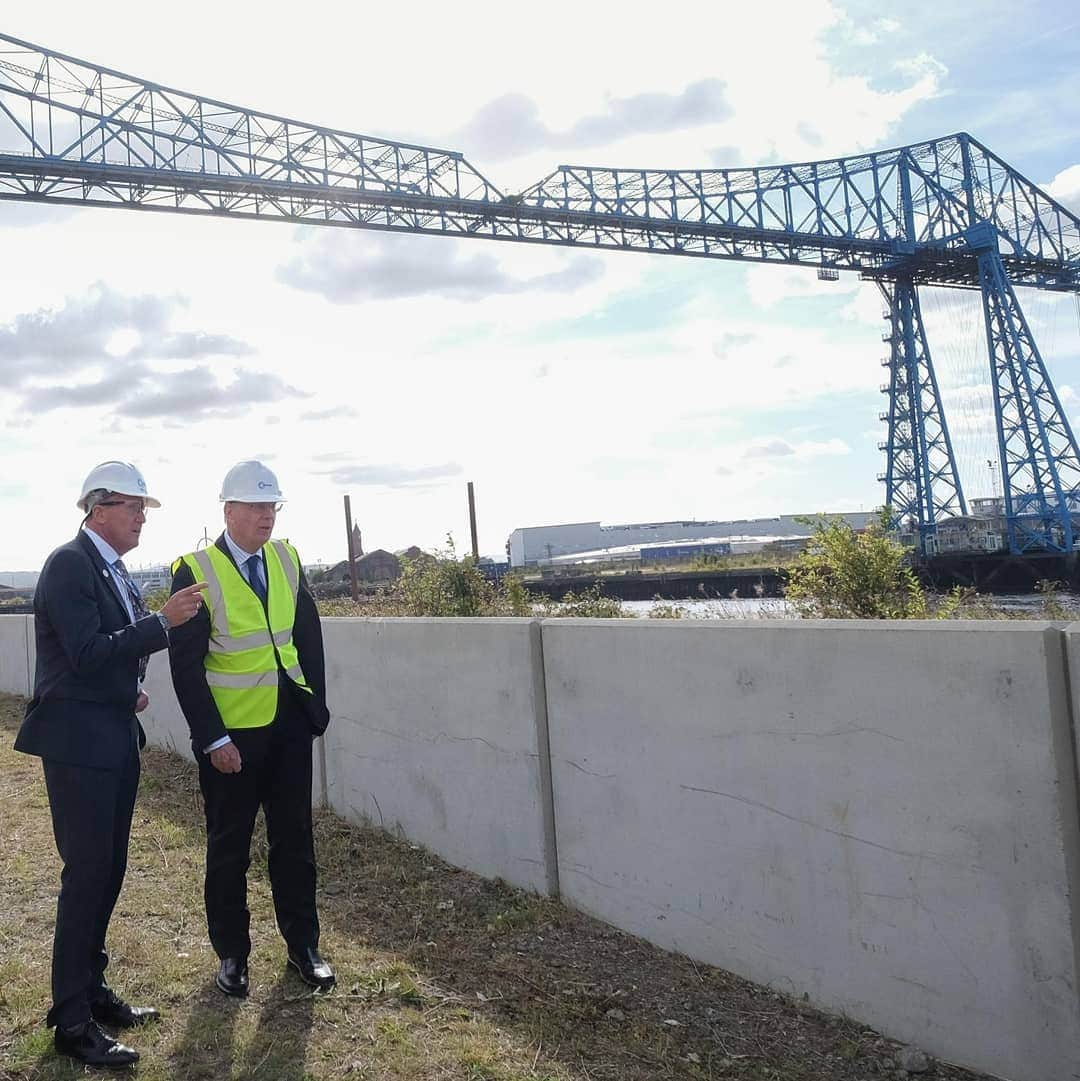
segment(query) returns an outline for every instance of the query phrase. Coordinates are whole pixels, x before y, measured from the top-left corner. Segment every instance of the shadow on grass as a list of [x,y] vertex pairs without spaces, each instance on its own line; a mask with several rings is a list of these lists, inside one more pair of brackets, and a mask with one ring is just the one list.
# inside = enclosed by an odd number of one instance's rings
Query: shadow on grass
[[232,1076],[236,1027],[242,1005],[241,1001],[227,998],[214,987],[201,989],[193,1000],[184,1032],[168,1057],[170,1072],[189,1081],[214,1081]]
[[270,992],[268,1001],[264,1004],[260,1013],[254,1037],[246,1047],[240,1076],[264,1076],[286,1081],[301,1081],[310,1076],[305,1069],[306,1054],[313,1021],[315,994],[310,991],[298,992],[295,980],[283,975]]
[[222,1078],[266,1077],[281,1081],[303,1081],[308,1075],[305,1065],[308,1044],[313,1021],[313,994],[297,993],[294,981],[283,975],[271,989],[260,1011],[253,1036],[244,1041],[242,1052],[237,1052],[237,1030],[245,1005],[244,1001],[227,997],[215,988],[202,989],[193,1001],[185,1030],[168,1057],[170,1075],[190,1081],[218,1081]]

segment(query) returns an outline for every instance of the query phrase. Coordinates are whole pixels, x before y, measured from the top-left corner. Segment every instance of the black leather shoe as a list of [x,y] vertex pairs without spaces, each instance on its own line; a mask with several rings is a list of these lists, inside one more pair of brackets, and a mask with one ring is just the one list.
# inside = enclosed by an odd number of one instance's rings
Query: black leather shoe
[[86,1065],[113,1068],[122,1068],[132,1066],[140,1060],[138,1052],[120,1043],[104,1032],[96,1021],[92,1020],[81,1025],[70,1028],[57,1027],[54,1036],[54,1044],[56,1051]]
[[91,1004],[91,1014],[94,1020],[107,1026],[119,1028],[132,1028],[159,1019],[159,1011],[152,1007],[134,1007],[121,1000],[111,989],[106,988],[105,998]]
[[293,967],[305,983],[320,990],[328,990],[336,985],[336,978],[329,964],[324,961],[316,949],[310,947],[299,951],[289,949],[287,957],[288,964]]
[[248,967],[246,959],[230,957],[221,958],[218,972],[215,979],[216,986],[225,994],[234,997],[247,997],[249,989]]

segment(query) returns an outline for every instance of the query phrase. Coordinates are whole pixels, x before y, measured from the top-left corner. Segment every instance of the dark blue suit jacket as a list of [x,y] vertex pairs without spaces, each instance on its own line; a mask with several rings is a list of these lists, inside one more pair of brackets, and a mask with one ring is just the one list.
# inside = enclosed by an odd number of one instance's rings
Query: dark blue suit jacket
[[167,648],[167,635],[154,614],[131,623],[114,578],[93,542],[81,531],[75,539],[52,552],[41,571],[34,598],[36,657],[34,692],[15,743],[16,750],[64,764],[119,770],[128,759],[134,738],[146,742],[135,715],[139,657]]

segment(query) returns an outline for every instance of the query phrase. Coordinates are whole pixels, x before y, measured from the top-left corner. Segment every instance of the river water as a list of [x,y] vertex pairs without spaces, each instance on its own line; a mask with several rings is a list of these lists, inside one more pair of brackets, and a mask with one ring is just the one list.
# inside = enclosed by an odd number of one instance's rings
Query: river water
[[[695,599],[669,602],[645,601],[623,601],[622,609],[637,618],[647,618],[659,609],[681,609],[683,618],[714,619],[786,619],[797,618],[792,606],[782,599],[770,598],[734,598],[730,599]],[[1015,613],[1017,618],[1035,618],[1041,615],[1043,607],[1043,597],[1037,594],[988,596],[979,599],[991,608]],[[1058,597],[1062,605],[1072,610],[1078,599],[1070,594]],[[1080,611],[1074,615],[1070,610],[1070,617],[1080,618]]]

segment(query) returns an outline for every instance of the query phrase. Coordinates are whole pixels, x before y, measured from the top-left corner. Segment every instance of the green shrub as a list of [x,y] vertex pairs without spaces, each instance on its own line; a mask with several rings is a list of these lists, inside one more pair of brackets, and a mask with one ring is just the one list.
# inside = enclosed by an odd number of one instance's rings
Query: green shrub
[[497,614],[494,586],[481,574],[471,556],[458,560],[452,537],[448,535],[446,551],[438,552],[432,559],[402,559],[402,573],[390,591],[402,601],[406,615],[446,617],[460,616],[469,617]]
[[169,599],[170,593],[168,589],[164,588],[145,591],[143,594],[143,600],[150,612],[156,612],[160,610]]
[[502,590],[510,610],[511,616],[526,617],[533,615],[533,599],[522,581],[517,575],[509,574],[503,579]]
[[402,573],[396,581],[355,602],[348,597],[320,599],[316,602],[322,616],[421,617],[477,617],[516,616],[619,618],[626,615],[617,599],[604,597],[598,585],[580,594],[568,593],[561,601],[537,600],[528,590],[519,575],[509,574],[497,585],[486,579],[470,555],[458,559],[452,538],[448,536],[446,549],[417,559],[401,558]]
[[653,604],[648,613],[648,619],[683,619],[688,617],[690,611],[686,606],[667,601],[656,595],[653,599]]
[[618,599],[603,596],[598,584],[579,594],[570,591],[559,601],[549,600],[536,605],[537,614],[547,618],[622,618],[628,616]]
[[955,614],[965,596],[959,590],[949,595],[935,607],[931,606],[926,592],[907,563],[907,552],[888,533],[889,511],[884,510],[878,522],[858,534],[842,519],[816,519],[810,546],[794,560],[785,594],[802,618],[920,619],[948,618]]

